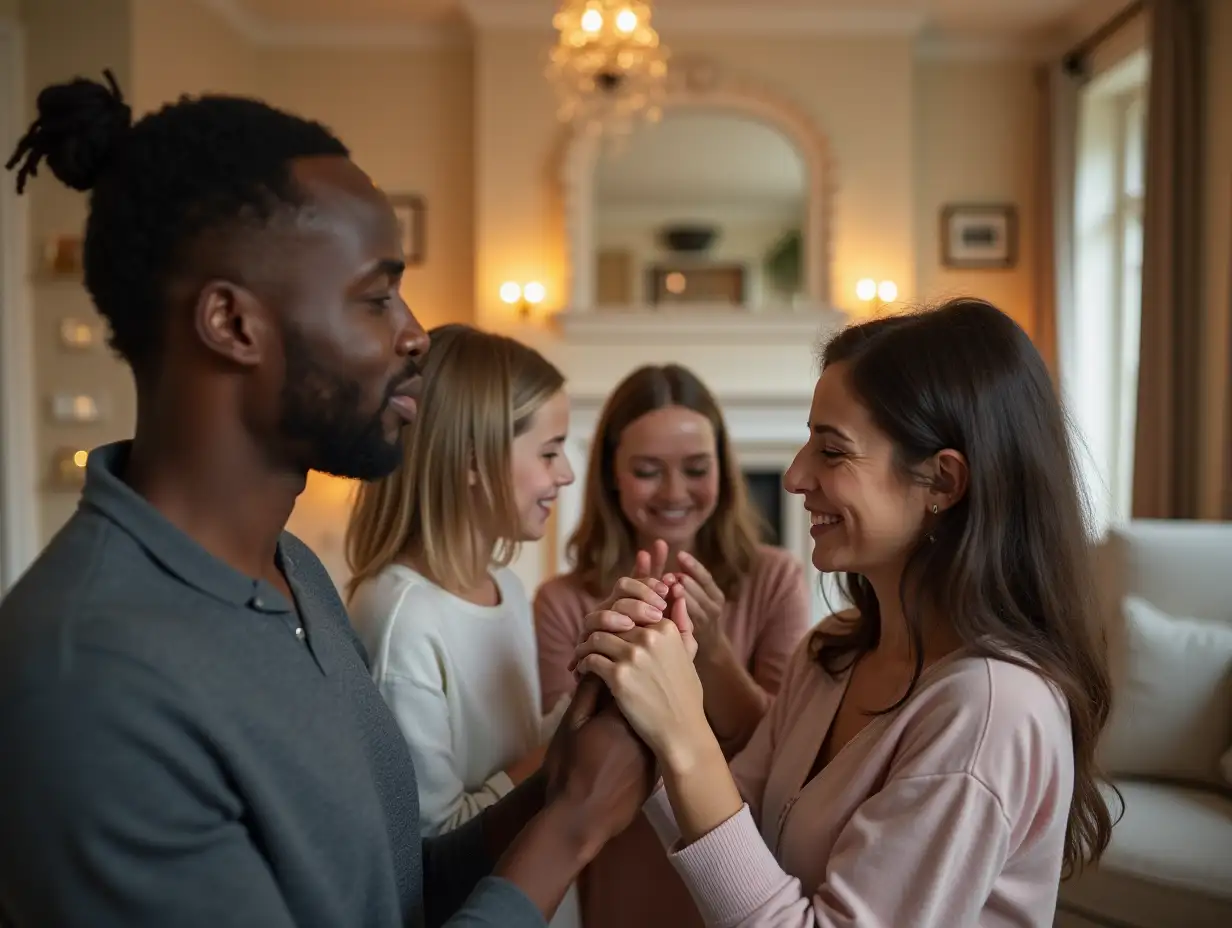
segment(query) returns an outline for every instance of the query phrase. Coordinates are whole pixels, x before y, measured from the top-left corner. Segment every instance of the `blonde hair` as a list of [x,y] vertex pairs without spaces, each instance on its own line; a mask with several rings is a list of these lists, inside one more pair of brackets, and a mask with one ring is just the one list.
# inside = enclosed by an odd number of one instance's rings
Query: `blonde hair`
[[416,422],[402,431],[402,464],[392,475],[361,485],[346,531],[346,556],[352,575],[348,588],[348,598],[364,582],[397,560],[414,557],[432,581],[451,591],[471,589],[481,583],[490,565],[506,566],[516,554],[518,515],[511,482],[512,441],[527,430],[536,411],[563,388],[564,376],[538,352],[510,338],[451,323],[430,331],[431,346],[423,372],[424,381]]
[[616,453],[623,430],[646,413],[671,406],[684,407],[705,416],[714,430],[719,476],[719,495],[714,513],[698,531],[693,554],[707,566],[723,593],[731,598],[756,561],[762,520],[749,501],[745,483],[732,451],[727,428],[716,400],[699,378],[683,366],[671,364],[663,366],[644,366],[630,373],[615,389],[603,406],[592,444],[585,485],[583,511],[578,527],[567,543],[567,553],[574,565],[573,573],[593,595],[605,596],[618,578],[632,567],[636,553],[635,531],[620,508],[615,476]]

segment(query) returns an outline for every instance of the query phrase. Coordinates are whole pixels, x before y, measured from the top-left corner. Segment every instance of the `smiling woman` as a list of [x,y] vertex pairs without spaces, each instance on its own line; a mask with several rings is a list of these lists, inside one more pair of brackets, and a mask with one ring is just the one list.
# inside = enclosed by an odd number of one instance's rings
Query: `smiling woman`
[[[846,328],[826,345],[809,415],[810,432],[784,479],[812,515],[813,563],[820,571],[844,573],[854,610],[825,619],[790,661],[779,696],[742,752],[730,762],[711,729],[703,667],[690,661],[687,624],[618,605],[586,617],[575,670],[603,678],[629,722],[656,752],[664,784],[646,811],[707,922],[742,928],[827,928],[851,924],[937,928],[983,925],[1052,926],[1060,877],[1101,856],[1113,826],[1094,749],[1109,709],[1110,687],[1104,648],[1096,636],[1094,588],[1070,434],[1048,370],[1024,330],[995,307],[975,299],[955,299],[933,310],[879,318]],[[630,603],[639,590],[631,578],[622,587]]]
[[[620,383],[606,401],[598,423],[588,469],[581,525],[569,543],[575,570],[547,581],[536,595],[535,614],[544,704],[573,690],[570,663],[584,620],[622,572],[632,569],[636,550],[657,547],[670,568],[681,572],[699,647],[698,660],[710,723],[728,753],[737,751],[751,734],[778,689],[787,658],[807,629],[810,602],[801,565],[785,550],[761,544],[761,520],[750,501],[748,480],[735,460],[725,420],[713,395],[691,371],[677,365],[639,367]],[[667,864],[647,823],[640,821],[608,845],[584,875],[586,927],[686,928],[700,923],[695,907]],[[627,892],[631,879],[642,889],[637,895]]]

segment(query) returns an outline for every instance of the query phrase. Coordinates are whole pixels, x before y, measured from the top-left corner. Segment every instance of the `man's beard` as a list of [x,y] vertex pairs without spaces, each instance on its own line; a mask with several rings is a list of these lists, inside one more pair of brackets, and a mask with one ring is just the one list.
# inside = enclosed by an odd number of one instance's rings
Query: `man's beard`
[[281,403],[279,430],[282,438],[307,458],[301,462],[309,469],[349,479],[374,480],[391,474],[401,462],[401,445],[398,437],[389,440],[382,417],[389,398],[417,369],[412,361],[401,376],[392,379],[380,404],[374,413],[364,413],[361,386],[331,373],[313,359],[311,350],[298,333],[287,330],[284,340],[286,367]]

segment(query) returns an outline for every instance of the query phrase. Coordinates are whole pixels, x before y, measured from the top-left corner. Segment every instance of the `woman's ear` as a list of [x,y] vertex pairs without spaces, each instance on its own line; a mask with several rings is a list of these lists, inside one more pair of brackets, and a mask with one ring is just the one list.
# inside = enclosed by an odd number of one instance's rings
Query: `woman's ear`
[[943,449],[933,457],[933,473],[929,495],[931,504],[936,505],[939,510],[946,510],[960,502],[967,490],[969,475],[968,465],[964,455],[954,449]]

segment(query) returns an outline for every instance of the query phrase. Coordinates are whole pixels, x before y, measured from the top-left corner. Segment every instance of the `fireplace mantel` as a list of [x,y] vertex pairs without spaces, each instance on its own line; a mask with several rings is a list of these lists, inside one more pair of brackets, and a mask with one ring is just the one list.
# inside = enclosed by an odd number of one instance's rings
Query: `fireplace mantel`
[[610,308],[591,310],[566,310],[553,317],[560,333],[567,342],[578,344],[639,342],[644,340],[687,339],[691,342],[748,344],[755,343],[763,345],[812,343],[827,332],[840,328],[848,322],[846,313],[826,307],[802,306],[787,310],[754,312],[744,309],[717,306],[711,307],[653,309],[644,307]]

